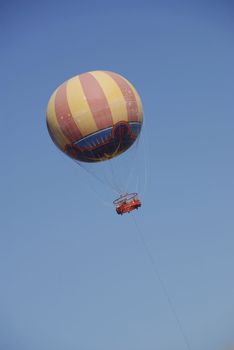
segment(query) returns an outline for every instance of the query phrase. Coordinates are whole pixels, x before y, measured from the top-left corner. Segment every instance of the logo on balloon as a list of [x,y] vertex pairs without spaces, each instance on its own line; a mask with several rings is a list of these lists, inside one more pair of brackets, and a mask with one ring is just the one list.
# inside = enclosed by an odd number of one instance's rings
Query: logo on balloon
[[110,159],[122,153],[132,146],[139,134],[141,129],[141,122],[131,122],[121,121],[110,127],[100,130],[77,141],[71,144],[67,144],[65,147],[65,151],[70,157],[79,161],[88,162],[94,162],[106,160]]

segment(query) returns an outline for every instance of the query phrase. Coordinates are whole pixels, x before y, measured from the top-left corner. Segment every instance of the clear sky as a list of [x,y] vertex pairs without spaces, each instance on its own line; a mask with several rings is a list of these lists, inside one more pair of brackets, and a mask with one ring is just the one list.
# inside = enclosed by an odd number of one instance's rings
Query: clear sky
[[[233,162],[234,138],[234,6],[232,0],[194,1],[101,0],[97,1],[9,1],[0,2],[1,52],[1,166],[0,281],[0,350],[187,350],[186,346],[147,256],[136,232],[132,217],[136,219],[166,286],[193,350],[222,350],[234,341],[234,166]],[[141,210],[125,217],[118,217],[112,207],[104,205],[99,195],[90,188],[90,180],[84,172],[55,148],[48,135],[45,120],[47,102],[54,89],[65,80],[76,74],[97,69],[112,70],[125,76],[135,85],[143,100],[146,121],[143,136],[147,145],[147,185]],[[93,181],[96,190],[111,203],[115,196],[97,182]],[[138,157],[139,163],[143,163],[143,157]]]

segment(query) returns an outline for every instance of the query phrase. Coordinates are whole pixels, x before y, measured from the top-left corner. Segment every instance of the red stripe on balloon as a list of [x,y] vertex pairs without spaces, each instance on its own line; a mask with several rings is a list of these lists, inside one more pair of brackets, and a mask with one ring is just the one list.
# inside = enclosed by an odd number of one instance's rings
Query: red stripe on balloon
[[94,119],[98,129],[102,129],[113,125],[112,114],[106,97],[102,88],[98,82],[92,74],[88,73],[84,73],[79,76],[80,81],[89,106]]
[[56,93],[55,100],[55,111],[57,120],[61,130],[65,136],[69,139],[70,142],[74,142],[77,141],[82,138],[82,135],[77,125],[74,120],[69,107],[67,99],[67,82],[64,82],[58,89]]
[[127,111],[128,115],[128,120],[130,121],[134,121],[138,120],[138,114],[139,114],[137,102],[135,94],[133,90],[126,80],[125,80],[119,75],[115,73],[109,71],[105,71],[105,73],[109,75],[116,83],[119,87],[124,97],[126,104]]

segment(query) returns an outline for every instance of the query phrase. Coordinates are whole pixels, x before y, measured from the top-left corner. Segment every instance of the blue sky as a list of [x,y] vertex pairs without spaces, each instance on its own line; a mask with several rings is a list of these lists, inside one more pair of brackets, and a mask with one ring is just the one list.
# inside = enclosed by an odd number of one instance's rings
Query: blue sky
[[[164,294],[137,234],[132,217],[136,219],[170,295],[192,349],[207,350],[224,350],[228,344],[234,343],[234,281],[233,277],[234,215],[233,115],[234,69],[234,7],[232,1],[82,1],[0,2],[2,87],[1,92],[1,206],[2,211],[0,241],[0,350],[92,350],[148,350],[187,349]],[[132,216],[118,217],[111,206],[104,206],[101,196],[111,203],[114,197],[110,191],[91,179],[70,160],[60,154],[51,141],[46,130],[45,113],[49,96],[60,83],[74,75],[96,69],[112,70],[125,76],[135,85],[143,100],[146,121],[143,137],[147,146],[147,187],[144,193],[142,209]],[[139,156],[139,176],[144,177],[144,158]],[[123,156],[123,165],[129,158]]]

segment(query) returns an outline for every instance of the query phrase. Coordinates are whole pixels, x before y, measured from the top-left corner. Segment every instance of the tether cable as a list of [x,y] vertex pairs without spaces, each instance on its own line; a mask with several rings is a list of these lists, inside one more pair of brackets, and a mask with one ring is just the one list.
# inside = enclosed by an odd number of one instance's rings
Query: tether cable
[[132,216],[138,235],[146,253],[150,263],[151,263],[152,268],[155,275],[160,284],[161,287],[167,301],[170,309],[172,313],[180,331],[181,335],[188,350],[192,350],[192,348],[185,332],[179,317],[175,308],[173,304],[172,300],[170,296],[157,266],[155,260],[152,255],[145,240],[144,236],[141,231],[138,225],[134,216]]

